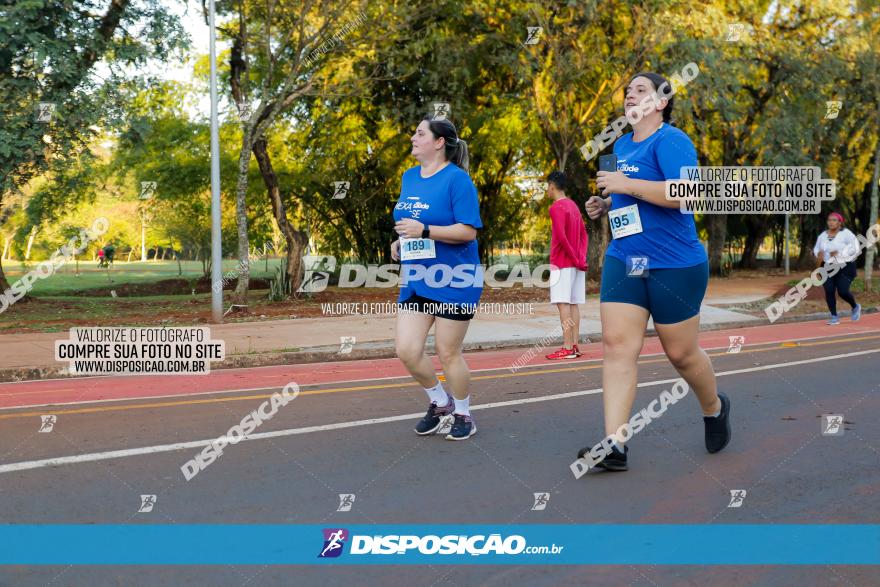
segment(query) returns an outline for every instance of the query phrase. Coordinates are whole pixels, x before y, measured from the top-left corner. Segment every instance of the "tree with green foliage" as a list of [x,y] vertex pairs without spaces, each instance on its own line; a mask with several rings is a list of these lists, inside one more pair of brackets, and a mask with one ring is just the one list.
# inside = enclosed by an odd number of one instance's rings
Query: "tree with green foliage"
[[[185,38],[176,20],[158,0],[112,0],[99,12],[95,2],[80,0],[19,2],[14,0],[0,0],[0,117],[0,226],[15,209],[25,205],[24,188],[33,179],[44,174],[61,174],[71,163],[91,157],[88,146],[97,134],[98,126],[112,118],[120,104],[117,88],[123,84],[125,66],[141,65],[151,58],[165,59],[184,44]],[[68,205],[81,192],[71,192],[64,200],[52,204]],[[0,263],[0,292],[9,287]],[[100,76],[95,70],[101,61]],[[54,212],[45,207],[46,216]]]
[[241,142],[238,149],[238,172],[236,188],[236,217],[240,271],[235,292],[235,302],[245,305],[248,291],[250,242],[248,233],[247,196],[251,155],[255,156],[279,228],[287,243],[287,264],[294,293],[299,286],[302,275],[302,254],[307,242],[306,234],[292,225],[282,198],[278,180],[267,145],[267,132],[283,119],[296,117],[294,111],[305,96],[334,91],[334,68],[345,68],[339,45],[350,43],[357,30],[365,21],[360,2],[322,0],[294,5],[271,0],[267,3],[233,2],[218,4],[219,14],[233,16],[220,29],[232,41],[228,78],[230,93],[241,120]]

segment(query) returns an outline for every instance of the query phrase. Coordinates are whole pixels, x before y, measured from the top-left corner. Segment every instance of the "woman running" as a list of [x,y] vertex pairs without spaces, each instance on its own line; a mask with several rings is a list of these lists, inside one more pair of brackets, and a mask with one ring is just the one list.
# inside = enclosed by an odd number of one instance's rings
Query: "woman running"
[[[680,213],[678,203],[665,199],[665,180],[680,180],[680,167],[698,165],[694,145],[685,133],[671,125],[672,96],[668,82],[656,73],[646,72],[635,75],[625,90],[625,113],[634,130],[616,141],[613,151],[617,157],[618,171],[598,171],[597,186],[607,198],[593,196],[586,203],[586,211],[592,220],[608,213],[613,239],[605,254],[600,289],[600,311],[604,357],[602,374],[605,432],[615,440],[610,452],[598,465],[608,470],[627,470],[627,449],[618,429],[629,420],[636,393],[638,360],[649,317],[652,317],[663,348],[672,365],[695,392],[704,414],[706,448],[711,454],[722,450],[730,440],[730,401],[723,393],[717,393],[715,375],[710,359],[698,344],[699,312],[708,282],[707,254],[697,237],[693,216]],[[589,451],[588,447],[578,453],[580,459]]]
[[[411,139],[413,156],[421,163],[403,173],[399,200],[394,209],[395,230],[400,238],[390,245],[392,258],[401,261],[401,284],[396,325],[396,353],[409,372],[426,391],[430,404],[426,414],[416,425],[415,432],[421,435],[435,434],[453,421],[447,440],[465,440],[477,432],[469,407],[470,373],[462,355],[462,344],[482,292],[483,275],[480,266],[476,236],[482,226],[476,189],[468,173],[468,153],[466,143],[458,137],[455,126],[449,120],[435,120],[428,116],[421,121]],[[452,395],[448,394],[436,374],[432,361],[424,352],[427,337],[432,324],[434,328],[435,348]]]
[[836,326],[840,322],[837,311],[836,293],[852,307],[851,321],[859,321],[861,313],[861,308],[850,291],[850,285],[857,275],[856,260],[860,253],[860,247],[857,239],[853,233],[844,227],[845,221],[843,216],[837,212],[832,212],[827,219],[827,230],[820,234],[813,251],[817,258],[820,265],[824,262],[826,268],[831,265],[839,265],[840,269],[835,274],[829,276],[823,284],[828,308],[831,315],[828,324]]

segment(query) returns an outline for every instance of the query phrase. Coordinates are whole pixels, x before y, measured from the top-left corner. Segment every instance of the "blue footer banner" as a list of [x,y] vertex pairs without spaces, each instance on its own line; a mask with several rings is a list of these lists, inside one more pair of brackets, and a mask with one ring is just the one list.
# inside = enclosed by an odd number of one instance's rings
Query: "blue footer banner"
[[880,525],[665,525],[661,524],[621,525],[230,525],[0,525],[0,564],[107,565],[401,564],[688,565],[880,565]]

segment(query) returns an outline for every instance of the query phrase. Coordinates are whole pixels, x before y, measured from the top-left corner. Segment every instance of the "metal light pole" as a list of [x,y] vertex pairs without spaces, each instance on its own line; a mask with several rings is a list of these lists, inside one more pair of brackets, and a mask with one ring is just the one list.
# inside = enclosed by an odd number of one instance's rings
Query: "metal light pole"
[[[785,241],[784,248],[784,275],[790,275],[790,248],[789,250],[790,232],[789,223],[790,215],[786,213],[784,220],[784,237]],[[791,147],[791,143],[782,143],[782,148],[787,149]]]
[[220,194],[219,139],[217,85],[215,11],[215,0],[209,0],[210,78],[210,91],[211,109],[210,120],[211,136],[210,140],[211,152],[211,252],[212,263],[211,280],[212,322],[217,323],[223,322],[223,289],[217,285],[222,283],[221,219]]

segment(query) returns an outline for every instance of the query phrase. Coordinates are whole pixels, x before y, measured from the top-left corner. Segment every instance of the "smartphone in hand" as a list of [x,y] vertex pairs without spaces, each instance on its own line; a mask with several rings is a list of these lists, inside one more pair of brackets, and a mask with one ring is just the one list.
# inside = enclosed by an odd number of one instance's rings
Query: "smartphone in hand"
[[599,171],[616,172],[617,170],[617,155],[613,153],[611,154],[601,155],[599,159]]

